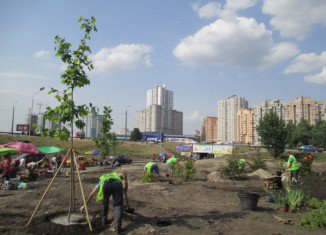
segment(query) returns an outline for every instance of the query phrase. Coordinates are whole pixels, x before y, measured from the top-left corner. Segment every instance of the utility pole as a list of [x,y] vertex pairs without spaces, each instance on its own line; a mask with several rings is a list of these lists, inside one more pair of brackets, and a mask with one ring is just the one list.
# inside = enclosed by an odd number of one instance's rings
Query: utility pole
[[13,106],[12,115],[12,120],[11,133],[13,136],[14,122],[15,108],[15,106],[17,102],[16,100]]
[[127,128],[127,111],[130,106],[131,105],[128,105],[125,112],[125,140],[126,142]]
[[39,107],[39,114],[41,114],[42,105],[43,106],[47,106],[45,104],[41,103],[37,103],[37,104]]
[[39,88],[39,90],[33,94],[32,99],[32,105],[30,111],[30,115],[29,119],[30,117],[29,124],[29,128],[28,139],[31,134],[32,119],[33,111],[34,98],[36,94],[37,94],[43,90],[44,90],[44,87],[40,87],[42,88]]

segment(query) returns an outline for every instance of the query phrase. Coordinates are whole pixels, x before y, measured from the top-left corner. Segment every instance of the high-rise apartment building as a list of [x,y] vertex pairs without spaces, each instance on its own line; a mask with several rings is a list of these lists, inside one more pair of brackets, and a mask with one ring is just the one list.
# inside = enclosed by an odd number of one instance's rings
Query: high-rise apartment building
[[137,126],[141,132],[162,132],[166,134],[177,135],[182,135],[183,131],[183,113],[179,111],[173,110],[173,92],[165,89],[165,85],[160,84],[156,85],[155,89],[147,91],[147,106],[145,109],[137,111]]
[[218,113],[217,118],[218,116],[218,129],[217,133],[218,139],[231,143],[233,142],[237,142],[237,114],[240,109],[244,109],[248,108],[248,101],[243,97],[239,97],[234,95],[225,100],[218,100],[218,107],[217,109]]
[[102,127],[101,120],[103,119],[103,115],[100,115],[91,113],[85,120],[85,128],[84,130],[85,134],[85,138],[101,137],[101,133],[100,131]]
[[242,109],[238,111],[237,116],[237,126],[238,124],[237,131],[237,141],[242,143],[246,143],[253,144],[254,142],[254,121],[253,117],[254,115],[252,110],[250,109]]
[[159,105],[164,107],[168,109],[173,109],[173,92],[166,89],[164,84],[159,84],[154,87],[156,88],[147,91],[147,106],[145,107],[149,108],[152,105]]
[[216,140],[217,138],[217,137],[218,117],[212,117],[206,116],[208,117],[204,117],[202,126],[201,131],[201,141],[211,142]]
[[252,108],[253,114],[253,131],[254,145],[260,145],[260,142],[258,134],[256,128],[258,126],[259,122],[259,120],[263,118],[265,114],[271,111],[273,111],[281,118],[285,117],[284,116],[284,107],[280,100],[266,100],[261,103],[262,104],[257,105]]
[[306,120],[309,124],[314,125],[315,125],[317,120],[321,119],[322,120],[325,116],[325,102],[323,101],[315,101],[308,97],[304,97],[302,96],[300,97],[295,99],[290,102],[284,104],[284,118],[288,123],[291,119],[296,126],[302,120]]

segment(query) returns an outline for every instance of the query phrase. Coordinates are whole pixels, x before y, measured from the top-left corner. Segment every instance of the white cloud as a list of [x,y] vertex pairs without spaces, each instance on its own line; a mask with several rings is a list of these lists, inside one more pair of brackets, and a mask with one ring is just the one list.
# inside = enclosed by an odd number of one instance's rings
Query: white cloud
[[210,2],[202,6],[200,2],[195,2],[192,6],[193,10],[198,13],[199,17],[201,18],[205,18],[209,19],[213,18],[218,17],[225,19],[234,19],[237,15],[237,11],[246,9],[255,6],[258,2],[260,0],[227,0],[225,4],[223,5],[220,3],[216,1]]
[[304,81],[308,82],[309,83],[322,84],[326,84],[326,68],[325,66],[321,72],[314,75],[308,75],[304,77]]
[[326,50],[319,55],[314,54],[316,53],[302,54],[296,57],[290,65],[286,68],[284,72],[285,74],[296,73],[308,73],[323,68],[326,64]]
[[197,2],[193,4],[193,10],[198,13],[199,17],[202,18],[206,18],[208,19],[213,18],[219,16],[222,10],[222,4],[217,2],[210,2],[205,5],[201,6],[199,2]]
[[95,71],[102,73],[106,72],[110,72],[131,69],[142,66],[146,67],[150,67],[152,66],[150,53],[152,52],[152,47],[147,45],[141,44],[121,44],[113,48],[104,48],[99,51],[91,56],[91,58],[95,67]]
[[43,80],[47,80],[50,78],[40,75],[34,74],[23,72],[18,71],[14,71],[12,72],[0,72],[0,79],[32,79]]
[[274,44],[272,37],[272,32],[266,29],[263,23],[258,23],[252,18],[238,17],[233,20],[220,19],[209,25],[202,28],[194,34],[183,39],[175,48],[173,52],[175,57],[182,61],[182,63],[189,66],[212,65],[229,65],[239,67],[253,67],[268,66],[286,59],[298,53],[298,50],[294,44],[288,43]]
[[263,13],[273,15],[270,23],[275,29],[280,31],[281,35],[285,37],[293,37],[302,40],[311,32],[313,25],[318,24],[326,26],[326,0],[264,0],[263,9]]
[[195,111],[191,114],[190,115],[185,117],[185,120],[190,123],[193,123],[200,120],[201,119],[200,112],[197,110]]
[[36,58],[43,59],[48,59],[50,55],[50,51],[45,50],[42,50],[35,52],[35,54],[34,54]]

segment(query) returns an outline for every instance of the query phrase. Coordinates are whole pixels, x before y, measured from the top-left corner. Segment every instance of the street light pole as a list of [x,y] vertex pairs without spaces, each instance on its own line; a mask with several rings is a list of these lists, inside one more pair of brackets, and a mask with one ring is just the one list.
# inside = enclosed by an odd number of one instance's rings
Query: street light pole
[[125,112],[125,140],[126,142],[127,128],[127,111],[130,106],[131,105],[128,105]]
[[29,125],[29,134],[28,136],[32,135],[31,134],[32,117],[33,109],[34,98],[36,94],[37,94],[43,90],[44,90],[44,87],[41,87],[38,91],[33,94],[32,99],[32,105],[30,110]]
[[17,102],[16,100],[13,106],[12,116],[12,120],[11,133],[13,136],[14,122],[14,118],[15,110],[15,106]]

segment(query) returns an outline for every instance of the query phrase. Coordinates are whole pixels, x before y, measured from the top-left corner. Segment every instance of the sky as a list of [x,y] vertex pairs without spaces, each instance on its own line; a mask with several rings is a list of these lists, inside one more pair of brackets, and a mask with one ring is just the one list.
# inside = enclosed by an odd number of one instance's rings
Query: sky
[[112,106],[115,131],[123,128],[125,123],[125,111],[128,110],[128,129],[136,128],[136,111],[146,107],[146,91],[154,88],[157,83],[164,83],[167,89],[174,91],[174,108],[184,114],[184,134],[191,134],[200,127],[203,116],[217,116],[217,100],[236,95],[245,97],[251,107],[260,103],[266,99],[282,99],[286,102],[303,95],[317,100],[326,99],[326,50],[325,46],[326,30],[326,0],[229,0],[223,1],[151,0],[96,0],[92,1],[80,0],[0,0],[0,131],[11,131],[12,110],[15,105],[15,125],[25,123],[25,117],[32,105],[32,96],[42,87],[46,88],[34,96],[33,113],[43,112],[46,106],[52,106],[56,104],[53,96],[47,93],[51,87],[62,89],[60,75],[64,70],[64,64],[55,56],[54,39],[57,34],[72,43],[74,49],[83,35],[76,20],[81,16],[86,17],[95,17],[98,32],[92,34],[90,44],[92,52],[90,56],[96,69],[88,73],[91,84],[76,92],[76,104],[92,104],[99,107]]

